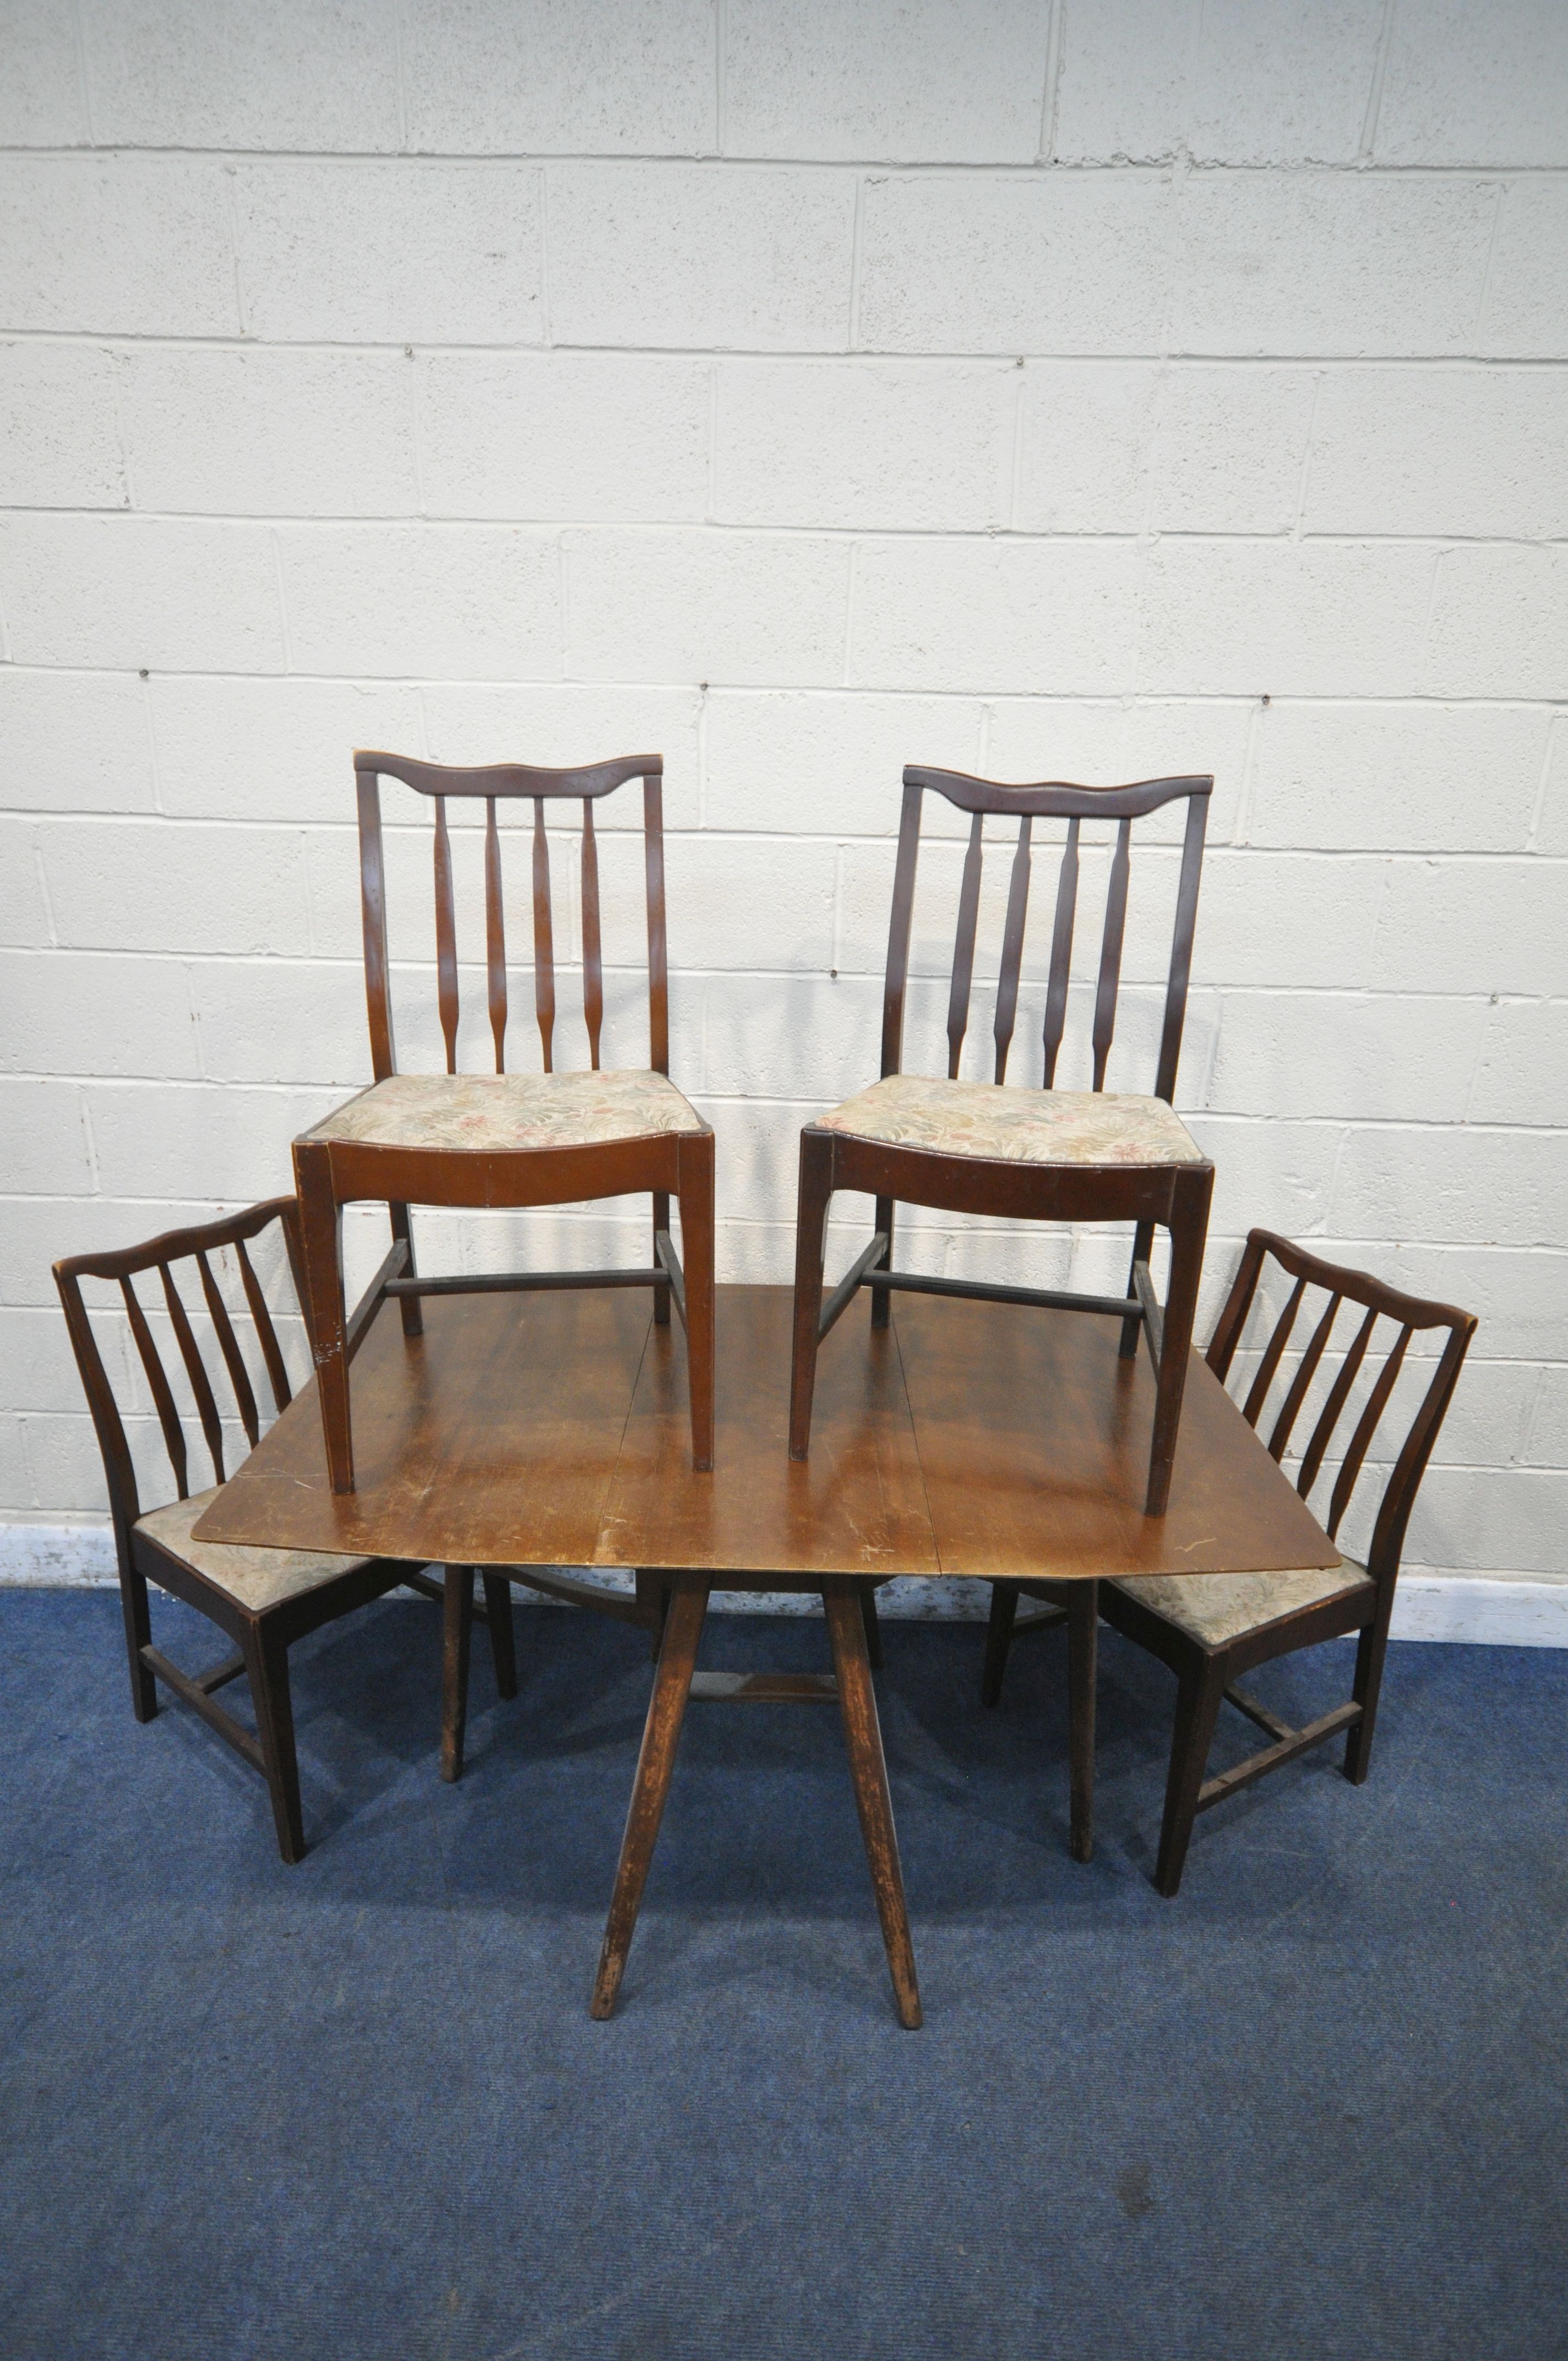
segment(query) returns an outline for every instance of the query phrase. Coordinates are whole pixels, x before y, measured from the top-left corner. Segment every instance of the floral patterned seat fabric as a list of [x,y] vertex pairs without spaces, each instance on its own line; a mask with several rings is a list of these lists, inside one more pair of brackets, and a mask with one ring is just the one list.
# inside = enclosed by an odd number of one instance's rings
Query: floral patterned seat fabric
[[628,1070],[554,1074],[451,1075],[393,1075],[372,1086],[304,1135],[312,1142],[499,1152],[584,1147],[665,1134],[703,1132],[704,1121],[664,1075],[653,1071]]
[[873,1142],[952,1155],[1047,1166],[1161,1167],[1202,1162],[1203,1154],[1165,1101],[1139,1095],[1034,1090],[896,1073],[817,1119],[821,1127]]

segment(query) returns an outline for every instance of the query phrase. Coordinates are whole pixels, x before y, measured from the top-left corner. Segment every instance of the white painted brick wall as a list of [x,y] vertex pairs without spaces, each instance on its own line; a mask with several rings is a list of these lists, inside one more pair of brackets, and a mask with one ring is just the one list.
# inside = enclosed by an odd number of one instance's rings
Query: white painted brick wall
[[[98,1510],[101,1481],[52,1299],[48,1261],[285,1186],[291,1136],[367,1074],[348,749],[559,763],[650,746],[666,755],[674,1071],[720,1131],[721,1255],[731,1277],[787,1275],[798,1123],[872,1076],[901,763],[1109,780],[1194,767],[1217,774],[1179,1102],[1220,1167],[1205,1308],[1212,1312],[1247,1224],[1266,1221],[1481,1314],[1479,1339],[1410,1541],[1420,1566],[1568,1583],[1568,13],[1541,0],[7,0],[0,41],[0,1517],[35,1526]],[[609,1207],[480,1224],[428,1216],[428,1253],[461,1265],[625,1250],[621,1214]],[[908,1252],[934,1268],[1108,1279],[1110,1246],[909,1217]],[[1175,859],[1163,826],[1137,863],[1116,1080],[1145,1084]],[[404,1051],[434,1052],[426,840],[396,812],[388,837]],[[911,1047],[938,1032],[959,828],[938,816],[918,906]],[[603,838],[614,1038],[638,1058],[636,843]],[[1017,1054],[1028,1077],[1044,946],[1031,942]],[[1085,859],[1084,959],[1106,870]],[[562,944],[578,923],[563,861]],[[994,940],[974,1020],[989,1028]]]
[[247,335],[278,341],[499,343],[535,345],[544,340],[542,280],[543,181],[538,169],[519,165],[461,166],[387,162],[240,166],[233,170],[236,289]]

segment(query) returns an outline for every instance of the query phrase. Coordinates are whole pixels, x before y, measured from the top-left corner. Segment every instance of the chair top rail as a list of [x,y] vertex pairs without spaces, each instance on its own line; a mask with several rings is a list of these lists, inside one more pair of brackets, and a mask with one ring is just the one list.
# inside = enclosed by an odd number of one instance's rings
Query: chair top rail
[[1137,818],[1181,797],[1209,797],[1213,786],[1212,775],[1170,776],[1105,788],[1057,782],[1014,785],[987,780],[967,774],[911,764],[905,767],[902,778],[905,788],[930,789],[965,811],[1036,817],[1095,818],[1124,819]]
[[169,1263],[253,1237],[276,1219],[283,1219],[287,1230],[296,1216],[296,1199],[291,1194],[263,1202],[235,1214],[221,1217],[210,1223],[167,1232],[148,1241],[123,1249],[62,1258],[51,1266],[57,1278],[73,1279],[87,1277],[115,1280]]
[[1405,1326],[1419,1330],[1445,1326],[1470,1334],[1477,1324],[1476,1316],[1449,1303],[1414,1297],[1394,1288],[1374,1275],[1317,1257],[1277,1234],[1256,1227],[1249,1233],[1248,1245],[1272,1256],[1292,1278],[1312,1283],[1385,1314]]
[[353,757],[356,774],[394,777],[418,793],[433,796],[457,796],[532,798],[596,798],[633,779],[663,776],[663,756],[656,753],[629,755],[578,768],[549,769],[510,764],[475,767],[449,766],[374,750],[356,750]]

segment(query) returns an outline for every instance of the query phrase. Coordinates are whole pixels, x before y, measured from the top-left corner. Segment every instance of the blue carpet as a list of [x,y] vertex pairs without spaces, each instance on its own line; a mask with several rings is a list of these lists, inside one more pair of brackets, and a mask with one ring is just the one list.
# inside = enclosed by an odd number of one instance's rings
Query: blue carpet
[[[295,1651],[295,1690],[310,1858],[292,1872],[278,1862],[263,1786],[181,1708],[142,1730],[130,1719],[113,1595],[1,1594],[0,2351],[33,2361],[638,2361],[676,2357],[1132,2361],[1550,2361],[1568,2354],[1568,2151],[1563,1978],[1568,1817],[1563,1656],[1548,1652],[1395,1646],[1370,1784],[1353,1791],[1322,1754],[1201,1820],[1179,1900],[1151,1890],[1172,1684],[1113,1634],[1102,1638],[1100,1850],[1088,1868],[1068,1859],[1062,1638],[1020,1642],[999,1713],[978,1708],[979,1628],[894,1624],[880,1690],[927,2025],[915,2035],[895,2025],[834,1712],[695,1705],[617,2019],[595,2026],[586,2008],[649,1684],[641,1635],[562,1609],[519,1610],[521,1696],[499,1707],[478,1638],[468,1777],[451,1790],[435,1774],[439,1618],[428,1606],[388,1600]],[[709,1626],[707,1663],[822,1664],[821,1624],[737,1619]],[[1338,1644],[1256,1678],[1260,1691],[1299,1716],[1346,1693],[1348,1654]],[[209,1660],[198,1619],[166,1604],[156,1630],[181,1662]]]

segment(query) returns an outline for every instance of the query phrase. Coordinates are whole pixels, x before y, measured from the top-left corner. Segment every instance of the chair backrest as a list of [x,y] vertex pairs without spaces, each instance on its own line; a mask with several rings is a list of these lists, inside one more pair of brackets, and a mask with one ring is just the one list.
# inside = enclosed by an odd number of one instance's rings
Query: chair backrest
[[[179,1499],[191,1498],[190,1464],[177,1389],[185,1396],[201,1427],[215,1483],[226,1478],[220,1395],[230,1396],[250,1446],[258,1442],[262,1422],[251,1374],[264,1374],[278,1412],[291,1398],[280,1342],[247,1244],[278,1224],[299,1301],[298,1217],[295,1199],[279,1198],[213,1223],[170,1233],[124,1250],[64,1258],[52,1268],[102,1454],[117,1543],[142,1512],[134,1461],[122,1411],[80,1283],[85,1278],[117,1283],[119,1302],[106,1307],[126,1321],[150,1392]],[[134,1279],[156,1272],[151,1312],[179,1352],[172,1382]],[[115,1355],[128,1375],[129,1356]],[[244,1345],[252,1341],[251,1367]]]
[[994,1027],[994,1082],[1003,1082],[1015,1021],[1030,884],[1033,822],[1037,818],[1064,818],[1069,824],[1058,874],[1044,1027],[1044,1088],[1052,1088],[1065,1026],[1079,881],[1079,836],[1082,819],[1114,819],[1118,826],[1109,880],[1093,1018],[1093,1091],[1102,1091],[1114,1030],[1127,902],[1132,821],[1180,797],[1189,799],[1155,1094],[1169,1103],[1173,1097],[1185,1013],[1211,776],[1169,777],[1104,789],[1056,783],[1011,785],[944,770],[908,765],[903,773],[904,792],[885,981],[882,1072],[900,1071],[912,917],[923,798],[929,790],[972,816],[960,889],[948,1016],[948,1078],[957,1077],[968,1021],[981,892],[983,820],[988,813],[1017,820],[999,972]]
[[379,779],[393,777],[434,803],[433,861],[438,1007],[449,1073],[456,1073],[459,1001],[452,855],[445,805],[450,796],[481,798],[486,804],[485,880],[488,1002],[497,1073],[505,1071],[508,984],[498,799],[528,798],[534,804],[532,857],[534,1003],[546,1073],[553,1071],[556,1004],[551,868],[544,805],[582,801],[581,886],[583,1004],[592,1068],[598,1070],[604,1004],[598,858],[593,815],[596,801],[634,777],[642,781],[650,1017],[650,1064],[668,1074],[668,997],[662,798],[663,756],[644,753],[566,771],[508,765],[460,769],[371,751],[356,751],[354,757],[357,793],[366,984],[375,1078],[380,1081],[397,1071],[389,988]]
[[[1295,1482],[1301,1498],[1309,1499],[1327,1463],[1338,1462],[1323,1521],[1331,1540],[1336,1535],[1417,1332],[1447,1331],[1430,1381],[1420,1394],[1382,1493],[1367,1557],[1369,1571],[1381,1581],[1396,1576],[1409,1518],[1477,1321],[1454,1306],[1409,1297],[1365,1273],[1325,1260],[1266,1230],[1253,1229],[1206,1356],[1208,1365],[1223,1383],[1229,1373],[1268,1260],[1294,1282],[1261,1350],[1242,1411],[1255,1429],[1277,1382],[1284,1391],[1266,1443],[1275,1461],[1283,1461],[1302,1407],[1317,1383],[1316,1415]],[[1313,1331],[1287,1372],[1281,1369],[1301,1305],[1310,1287],[1329,1298]],[[1331,1334],[1343,1305],[1360,1306],[1365,1315],[1331,1355]],[[1370,1350],[1380,1317],[1394,1323],[1394,1336]]]

